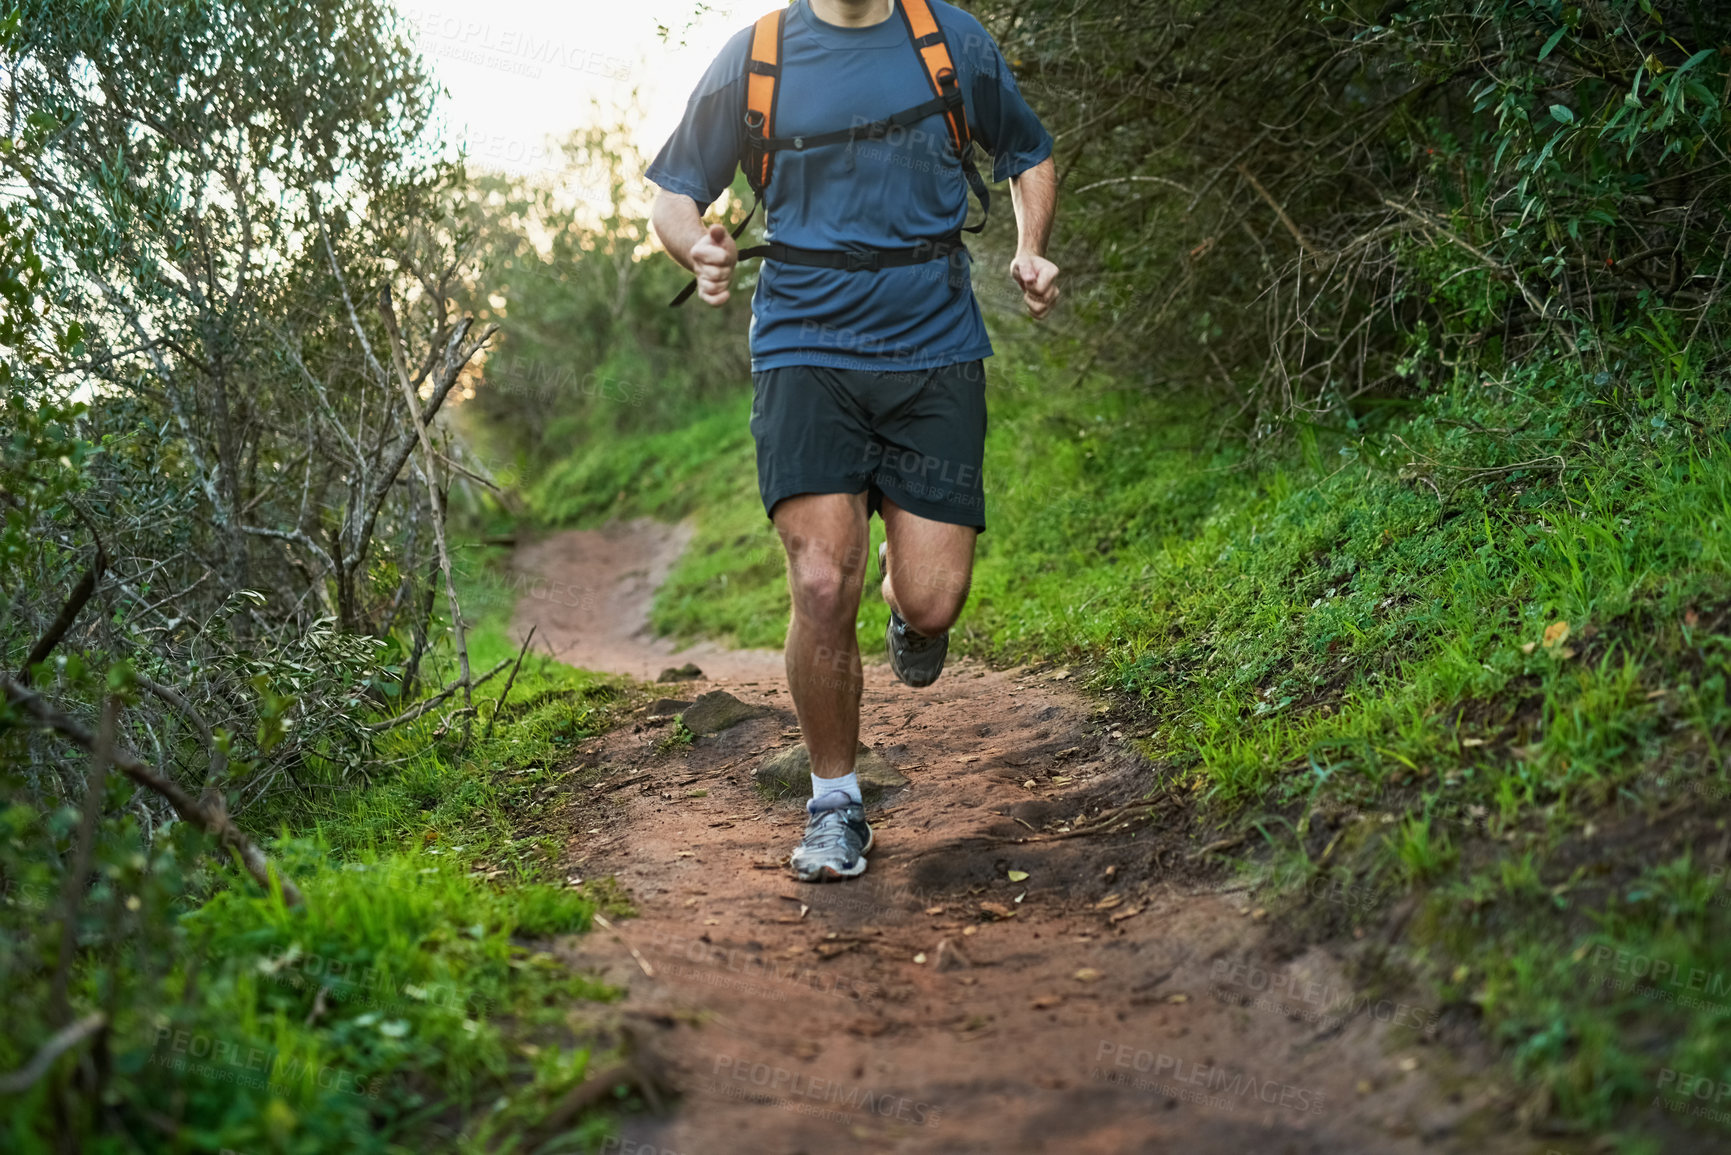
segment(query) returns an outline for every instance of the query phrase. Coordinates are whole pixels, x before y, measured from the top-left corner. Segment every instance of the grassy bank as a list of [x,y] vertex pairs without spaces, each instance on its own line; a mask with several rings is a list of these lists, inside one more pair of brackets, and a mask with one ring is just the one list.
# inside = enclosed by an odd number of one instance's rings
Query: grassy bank
[[[371,758],[351,769],[347,788],[304,791],[269,814],[242,814],[253,830],[279,832],[268,849],[306,899],[294,909],[217,864],[184,826],[99,867],[99,882],[85,900],[86,935],[131,933],[115,965],[73,972],[71,1002],[112,1008],[99,1073],[107,1118],[83,1122],[93,1150],[177,1149],[295,1152],[513,1149],[589,1067],[592,1008],[615,994],[555,963],[548,949],[558,935],[584,931],[611,892],[571,887],[554,871],[567,834],[541,802],[568,774],[559,767],[572,743],[605,728],[628,692],[619,683],[530,656],[490,737],[482,736],[506,681],[501,674],[476,693],[480,714],[465,748],[459,724],[440,735],[436,716],[381,733]],[[54,927],[57,912],[46,875],[38,878],[19,852],[34,818],[18,809],[6,814],[7,922]],[[16,1152],[57,1151],[66,1127],[46,1082],[7,1101],[0,1146]],[[487,611],[470,641],[477,671],[515,655],[500,610],[510,599],[477,568],[468,603]],[[546,1151],[592,1150],[608,1124],[599,1118],[529,1146]],[[15,1070],[28,1056],[6,1055],[0,1067]],[[117,904],[135,917],[109,919]],[[32,949],[24,937],[4,949]],[[454,673],[433,667],[429,681]]]
[[[1398,910],[1405,931],[1393,956],[1453,1021],[1480,1022],[1533,1088],[1532,1116],[1590,1129],[1717,1125],[1688,1117],[1693,1079],[1731,1080],[1731,971],[1722,747],[1731,728],[1726,679],[1731,610],[1731,464],[1724,441],[1731,399],[1676,356],[1594,371],[1567,360],[1441,384],[1427,398],[1361,406],[1348,427],[1296,427],[1274,449],[1252,450],[1192,404],[1072,376],[1019,349],[993,361],[987,531],[957,647],[999,661],[1050,660],[1086,668],[1093,687],[1135,704],[1143,723],[1129,735],[1228,830],[1245,832],[1245,865],[1283,887],[1287,920],[1319,939],[1382,923]],[[698,539],[655,604],[663,631],[775,646],[786,623],[781,566],[755,494],[744,398],[677,431],[578,452],[540,482],[531,499],[542,518],[572,525],[635,514],[697,518]],[[868,656],[881,650],[882,608],[868,595],[859,630]]]

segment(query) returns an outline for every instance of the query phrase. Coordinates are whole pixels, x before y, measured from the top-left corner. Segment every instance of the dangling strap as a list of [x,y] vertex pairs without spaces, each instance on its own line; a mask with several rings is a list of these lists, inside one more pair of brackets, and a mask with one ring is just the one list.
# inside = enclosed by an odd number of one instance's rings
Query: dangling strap
[[[670,307],[676,307],[683,304],[696,290],[698,282],[694,276],[669,303]],[[731,231],[731,235],[736,241],[743,232],[756,212],[761,199],[754,195],[754,200],[747,217],[741,220]],[[744,260],[744,254],[740,255]]]

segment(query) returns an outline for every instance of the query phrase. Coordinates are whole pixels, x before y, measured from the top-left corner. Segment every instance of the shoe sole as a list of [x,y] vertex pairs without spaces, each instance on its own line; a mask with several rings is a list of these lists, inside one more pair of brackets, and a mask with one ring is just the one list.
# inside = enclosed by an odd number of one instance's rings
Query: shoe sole
[[886,627],[886,652],[892,672],[903,684],[913,688],[925,688],[935,683],[941,676],[947,657],[947,641],[943,658],[939,663],[938,668],[927,680],[914,680],[897,665],[892,639],[893,619]]
[[867,856],[875,845],[875,833],[868,828],[868,839],[860,852],[857,869],[850,873],[826,865],[808,874],[803,874],[790,868],[790,872],[797,881],[808,882],[820,882],[843,881],[857,877],[865,872],[868,864]]

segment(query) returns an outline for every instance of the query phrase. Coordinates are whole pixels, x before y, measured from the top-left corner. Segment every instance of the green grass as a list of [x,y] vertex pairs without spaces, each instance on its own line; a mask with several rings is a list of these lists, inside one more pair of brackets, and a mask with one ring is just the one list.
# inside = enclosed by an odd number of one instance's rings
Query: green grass
[[[1731,396],[1672,360],[1585,372],[1567,361],[1443,384],[1425,398],[1364,406],[1340,428],[1303,427],[1256,451],[1195,401],[1095,383],[1074,386],[1061,355],[1012,350],[991,363],[988,512],[970,604],[953,638],[958,649],[999,661],[1056,660],[1087,668],[1092,688],[1140,705],[1140,746],[1221,825],[1257,831],[1259,868],[1303,905],[1309,882],[1326,877],[1383,897],[1352,915],[1374,921],[1403,893],[1421,897],[1400,960],[1441,999],[1478,1016],[1559,1115],[1599,1129],[1628,1120],[1682,1073],[1731,1080],[1731,993],[1704,1009],[1640,981],[1618,991],[1592,962],[1608,949],[1662,958],[1680,973],[1731,974],[1727,904],[1699,899],[1725,847],[1723,751],[1731,730],[1731,458],[1724,441]],[[698,537],[655,603],[662,631],[779,645],[788,613],[779,554],[756,501],[744,399],[670,433],[578,451],[530,494],[539,517],[571,525],[622,515],[697,516]],[[872,655],[883,611],[870,596],[861,615],[862,646]],[[1704,821],[1719,848],[1707,862],[1697,847]]]
[[[466,748],[458,725],[440,737],[436,716],[386,732],[346,788],[315,790],[244,819],[256,831],[279,831],[265,843],[274,863],[298,884],[306,901],[293,909],[215,861],[199,837],[182,825],[126,859],[105,863],[85,907],[93,912],[132,894],[141,927],[165,926],[159,941],[137,937],[115,972],[97,967],[73,976],[73,1005],[113,1007],[103,1099],[111,1113],[104,1127],[86,1123],[87,1151],[128,1151],[162,1146],[171,1132],[175,1149],[304,1153],[509,1149],[584,1075],[591,1058],[584,1006],[610,1001],[617,993],[569,970],[547,950],[555,936],[586,931],[597,909],[622,910],[606,883],[573,888],[554,870],[565,841],[545,801],[572,782],[561,764],[574,742],[606,728],[632,693],[624,683],[530,655],[489,740],[481,737],[506,682],[502,673],[476,693],[478,715]],[[50,1079],[6,1103],[0,1146],[18,1153],[59,1150]],[[489,607],[469,638],[477,671],[517,653],[507,635],[499,579],[474,564],[464,592],[474,606]],[[537,1150],[592,1150],[608,1133],[608,1120],[592,1116]],[[7,917],[30,917],[30,896],[47,892],[37,879],[19,876],[6,894]],[[37,819],[17,807],[0,814],[0,841],[20,839]],[[134,1001],[107,997],[116,980],[156,993]],[[425,672],[434,686],[454,673],[448,653]],[[14,1069],[28,1056],[0,1048],[0,1068]],[[179,916],[151,921],[158,906]]]

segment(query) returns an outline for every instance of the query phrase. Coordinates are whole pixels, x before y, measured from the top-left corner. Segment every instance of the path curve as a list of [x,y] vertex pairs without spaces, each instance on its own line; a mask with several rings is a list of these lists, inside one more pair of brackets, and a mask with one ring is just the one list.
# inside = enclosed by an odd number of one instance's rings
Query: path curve
[[1334,952],[1307,947],[1195,852],[1181,802],[1154,824],[1113,817],[1113,808],[1147,794],[1154,770],[1124,738],[1145,717],[1117,714],[1069,689],[1064,669],[997,671],[958,661],[927,691],[902,687],[880,662],[866,667],[861,738],[911,779],[871,815],[879,840],[866,877],[844,885],[798,885],[780,867],[802,824],[798,805],[766,803],[752,788],[749,772],[766,753],[799,741],[778,653],[699,647],[677,652],[646,633],[648,602],[689,538],[689,530],[642,521],[556,535],[518,549],[516,565],[534,579],[515,619],[575,665],[643,677],[692,659],[707,675],[680,697],[720,686],[769,712],[684,747],[663,748],[668,729],[648,718],[583,744],[564,822],[571,879],[618,878],[638,916],[560,944],[565,960],[628,990],[616,1019],[679,1094],[669,1111],[627,1119],[621,1151],[707,1155],[880,1152],[1187,1152],[1539,1152],[1555,1149],[1518,1133],[1508,1092],[1485,1077],[1489,1059],[1449,1017],[1420,1032],[1433,1013],[1363,980]]

